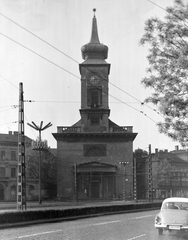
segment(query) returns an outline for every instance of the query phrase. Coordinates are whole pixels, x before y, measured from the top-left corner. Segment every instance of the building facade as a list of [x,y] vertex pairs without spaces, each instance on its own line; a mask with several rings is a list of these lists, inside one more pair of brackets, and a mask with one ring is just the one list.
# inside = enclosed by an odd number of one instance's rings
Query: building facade
[[[154,152],[151,156],[152,168],[152,178],[153,182],[152,186],[153,190],[153,198],[156,199],[163,199],[169,197],[188,197],[188,161],[186,161],[181,158],[177,155],[172,152],[168,152],[167,150],[163,151],[158,151],[156,148],[155,154]],[[148,158],[146,161],[146,168],[145,172],[147,173],[149,171],[148,168]],[[146,174],[146,189],[148,189],[148,178]],[[146,193],[146,199],[147,197],[147,191]]]
[[123,197],[128,199],[132,198],[133,192],[133,142],[137,134],[133,132],[132,126],[120,126],[109,119],[110,114],[108,94],[109,84],[110,64],[105,61],[108,55],[108,47],[100,43],[98,35],[97,22],[95,14],[92,21],[92,32],[90,42],[82,47],[81,49],[84,62],[79,65],[81,80],[81,99],[80,120],[70,127],[57,126],[57,133],[52,133],[57,142],[57,157],[58,169],[57,194],[59,198],[66,199],[123,199]]
[[[17,178],[18,156],[18,132],[12,132],[10,130],[8,134],[0,134],[0,201],[16,201],[17,199]],[[29,181],[27,185],[27,198],[31,198],[31,190],[36,189],[37,185],[36,182],[31,179],[29,179]],[[29,138],[25,136],[25,143],[26,147],[31,147],[31,142],[33,141]]]

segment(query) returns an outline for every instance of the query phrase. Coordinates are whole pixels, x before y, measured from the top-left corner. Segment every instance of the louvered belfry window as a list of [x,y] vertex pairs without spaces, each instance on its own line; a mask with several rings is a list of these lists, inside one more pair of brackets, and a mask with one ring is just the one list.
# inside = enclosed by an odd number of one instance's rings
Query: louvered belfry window
[[101,106],[102,104],[102,88],[100,87],[88,87],[87,94],[87,102],[88,106],[95,107]]

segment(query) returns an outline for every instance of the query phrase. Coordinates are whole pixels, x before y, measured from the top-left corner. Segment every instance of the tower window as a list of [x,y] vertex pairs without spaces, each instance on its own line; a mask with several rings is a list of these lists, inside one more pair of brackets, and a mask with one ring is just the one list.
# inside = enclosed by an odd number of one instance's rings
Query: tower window
[[90,116],[90,125],[93,126],[99,126],[100,124],[100,116],[98,115],[93,115],[95,114],[91,115]]
[[88,87],[87,96],[87,100],[88,106],[94,107],[98,107],[98,106],[102,105],[102,88],[100,87]]

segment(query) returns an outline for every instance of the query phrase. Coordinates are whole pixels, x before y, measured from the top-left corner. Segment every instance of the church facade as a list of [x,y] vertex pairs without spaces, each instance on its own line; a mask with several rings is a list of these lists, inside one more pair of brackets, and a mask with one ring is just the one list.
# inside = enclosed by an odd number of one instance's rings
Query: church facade
[[58,169],[57,194],[60,199],[97,199],[131,199],[133,196],[133,142],[137,134],[133,132],[133,126],[120,126],[110,120],[109,97],[108,91],[109,87],[110,64],[105,61],[108,55],[108,47],[100,43],[98,35],[97,22],[95,14],[92,21],[92,28],[91,39],[89,43],[84,45],[81,49],[84,62],[79,64],[79,68],[81,77],[81,99],[80,120],[70,127],[57,126],[57,133],[52,133],[57,142],[57,161]]

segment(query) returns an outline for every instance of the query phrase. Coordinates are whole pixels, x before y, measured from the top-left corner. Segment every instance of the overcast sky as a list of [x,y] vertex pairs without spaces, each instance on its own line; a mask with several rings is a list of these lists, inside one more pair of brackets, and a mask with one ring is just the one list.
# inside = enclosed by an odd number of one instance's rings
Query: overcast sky
[[38,126],[42,120],[46,126],[50,121],[53,126],[42,132],[42,138],[48,140],[48,144],[52,147],[56,147],[56,141],[51,134],[57,132],[57,126],[71,126],[80,119],[81,95],[79,65],[83,60],[81,54],[81,47],[90,41],[93,12],[93,8],[96,8],[96,15],[100,42],[109,47],[107,62],[111,64],[111,69],[109,77],[109,95],[110,119],[120,126],[133,126],[133,131],[138,134],[133,144],[134,149],[140,148],[147,151],[150,143],[153,152],[155,148],[173,150],[178,144],[159,132],[155,122],[162,120],[154,105],[140,105],[149,94],[150,90],[144,88],[141,84],[141,79],[146,75],[148,49],[139,45],[139,41],[143,34],[145,21],[152,16],[163,18],[166,13],[162,8],[173,5],[173,0],[152,0],[153,4],[147,0],[30,0],[0,0],[0,117],[0,134],[18,130],[18,115],[19,83],[23,82],[24,100],[33,100],[33,102],[24,102],[25,122],[25,135],[33,139],[37,139],[38,133],[26,124],[34,121]]

